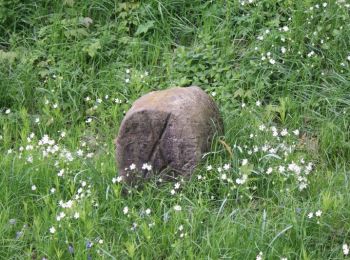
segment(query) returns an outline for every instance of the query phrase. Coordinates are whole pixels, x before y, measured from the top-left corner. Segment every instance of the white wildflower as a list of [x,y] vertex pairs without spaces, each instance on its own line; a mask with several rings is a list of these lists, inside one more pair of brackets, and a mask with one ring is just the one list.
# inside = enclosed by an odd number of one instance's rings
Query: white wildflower
[[282,29],[284,32],[290,31],[289,30],[288,26],[283,26]]
[[305,182],[301,182],[299,185],[299,190],[301,191],[305,189],[306,187],[307,189],[307,183]]
[[120,183],[122,181],[123,177],[121,176],[116,177],[118,178],[113,178],[112,181],[114,183]]
[[31,155],[27,157],[27,162],[29,163],[33,163],[33,157]]
[[312,171],[313,165],[311,162],[309,163],[308,164],[305,168],[305,171],[309,172]]
[[293,133],[295,136],[299,136],[299,130],[297,129],[293,131]]
[[136,165],[133,163],[129,166],[130,170],[132,170],[136,169]]
[[273,170],[272,167],[270,167],[266,170],[266,174],[271,174]]
[[262,124],[262,125],[259,126],[259,130],[262,131],[264,131],[266,128],[266,126]]
[[144,163],[142,166],[142,170],[152,171],[150,170],[152,170],[152,166],[150,164]]
[[283,129],[280,134],[282,135],[280,136],[284,136],[288,135],[288,133],[287,129]]
[[129,209],[126,205],[123,209],[123,213],[126,214],[129,212]]
[[285,166],[280,165],[278,168],[278,170],[280,173],[284,173],[285,171]]
[[242,166],[244,166],[248,164],[248,159],[243,159],[242,162]]
[[307,57],[311,57],[312,56],[316,54],[314,53],[316,52],[312,51],[308,53],[307,56]]
[[173,207],[175,211],[181,211],[182,209],[182,207],[180,205],[176,205]]
[[248,177],[245,173],[241,178],[237,178],[236,181],[237,184],[243,184],[247,181],[247,177]]
[[65,170],[63,169],[62,169],[58,172],[57,176],[60,177],[62,177],[64,174]]
[[227,175],[226,174],[222,174],[221,177],[222,180],[226,180],[227,179]]
[[348,244],[343,244],[342,249],[343,249],[343,253],[346,257],[349,253],[349,248]]
[[322,211],[321,210],[317,210],[315,213],[316,216],[319,217],[322,215]]
[[57,231],[56,230],[55,227],[52,226],[49,230],[50,233],[53,234]]
[[33,150],[34,146],[33,148],[33,145],[27,145],[26,148],[27,151]]
[[78,157],[82,157],[83,155],[83,150],[79,149],[79,151],[78,149],[76,153]]
[[301,167],[296,164],[293,162],[292,163],[288,165],[288,170],[293,172],[297,174],[298,176],[301,172]]

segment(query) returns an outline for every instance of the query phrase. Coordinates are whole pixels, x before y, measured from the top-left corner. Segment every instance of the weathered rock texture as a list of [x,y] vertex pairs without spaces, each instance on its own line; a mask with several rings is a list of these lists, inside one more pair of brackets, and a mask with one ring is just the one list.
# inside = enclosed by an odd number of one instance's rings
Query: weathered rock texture
[[[131,108],[127,113],[121,124],[116,142],[116,156],[120,174],[127,183],[134,184],[137,180],[150,178],[155,172],[164,179],[171,177],[190,175],[200,160],[203,153],[207,152],[210,148],[212,139],[216,133],[221,134],[223,131],[223,123],[216,105],[212,99],[202,90],[199,87],[193,86],[185,88],[172,88],[165,90],[152,92],[136,100]],[[152,171],[141,170],[143,163],[152,164]],[[129,168],[131,164],[136,164],[136,169],[132,172]]]

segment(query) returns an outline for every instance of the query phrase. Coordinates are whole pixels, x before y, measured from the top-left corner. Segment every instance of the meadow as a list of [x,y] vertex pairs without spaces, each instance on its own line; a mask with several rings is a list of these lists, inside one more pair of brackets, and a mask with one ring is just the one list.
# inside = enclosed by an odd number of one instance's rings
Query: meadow
[[[0,259],[329,259],[345,259],[349,257],[350,230],[350,2],[346,0],[147,0],[143,1],[71,0],[0,0]],[[136,99],[150,91],[197,84],[216,100],[224,121],[226,134],[217,137],[191,178],[157,184],[160,180],[151,181],[141,189],[131,189],[127,196],[122,195],[123,186],[117,172],[114,141],[123,117]]]

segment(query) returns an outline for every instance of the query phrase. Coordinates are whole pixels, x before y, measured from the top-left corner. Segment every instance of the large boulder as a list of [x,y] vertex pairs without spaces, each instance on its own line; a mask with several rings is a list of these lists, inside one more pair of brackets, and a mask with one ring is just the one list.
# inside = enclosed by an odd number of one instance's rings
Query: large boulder
[[134,184],[141,180],[148,179],[156,174],[163,179],[173,178],[179,176],[189,176],[199,162],[203,154],[210,149],[212,140],[215,135],[223,133],[223,123],[216,105],[211,97],[206,94],[203,90],[196,86],[182,88],[178,87],[160,91],[151,92],[136,100],[126,115],[121,124],[116,142],[116,157],[120,175],[127,184]]

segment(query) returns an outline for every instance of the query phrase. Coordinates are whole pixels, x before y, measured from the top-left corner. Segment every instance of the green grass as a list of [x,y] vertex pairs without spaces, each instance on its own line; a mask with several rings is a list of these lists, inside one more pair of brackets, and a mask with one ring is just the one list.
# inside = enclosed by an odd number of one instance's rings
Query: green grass
[[[350,5],[349,1],[284,1],[280,0],[242,1],[222,0],[212,1],[188,0],[108,1],[101,0],[87,1],[70,0],[58,1],[0,1],[0,259],[217,259],[256,259],[261,251],[263,259],[345,259],[343,244],[350,244],[350,170]],[[153,90],[196,84],[213,96],[219,107],[225,123],[225,135],[218,138],[190,180],[178,180],[179,188],[175,189],[176,182],[159,184],[148,182],[142,190],[132,189],[128,196],[122,196],[122,185],[112,179],[118,176],[113,145],[122,117],[137,98]],[[274,136],[271,126],[276,128],[278,137]],[[280,134],[287,129],[286,137]]]

